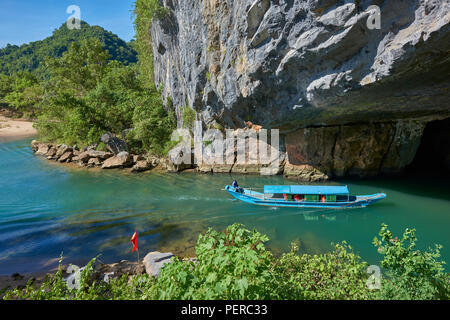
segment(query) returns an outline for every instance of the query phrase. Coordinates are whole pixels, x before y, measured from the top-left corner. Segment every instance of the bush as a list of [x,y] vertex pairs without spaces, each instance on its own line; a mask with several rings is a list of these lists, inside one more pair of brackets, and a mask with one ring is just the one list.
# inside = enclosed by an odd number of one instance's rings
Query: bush
[[381,266],[386,269],[386,277],[382,283],[382,288],[377,296],[382,299],[448,299],[450,296],[450,280],[448,274],[444,274],[444,268],[445,262],[438,261],[442,246],[436,244],[434,249],[429,248],[425,253],[415,249],[416,243],[415,229],[406,229],[401,239],[394,238],[392,232],[388,230],[388,226],[383,223],[379,234],[380,238],[375,237],[373,243],[378,248],[378,252],[385,257],[381,262]]
[[218,232],[211,229],[204,235],[199,237],[196,248],[197,263],[176,261],[172,264],[167,266],[161,274],[154,289],[158,299],[197,299],[224,299],[228,300],[245,299],[269,299],[274,297],[270,283],[276,280],[271,270],[272,254],[265,249],[264,242],[268,241],[267,237],[255,231],[250,231],[237,224],[228,227],[224,232]]

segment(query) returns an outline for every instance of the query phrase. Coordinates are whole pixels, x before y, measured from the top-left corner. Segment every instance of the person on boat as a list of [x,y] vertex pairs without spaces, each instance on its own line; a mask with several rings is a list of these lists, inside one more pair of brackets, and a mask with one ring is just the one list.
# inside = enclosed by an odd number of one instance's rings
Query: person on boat
[[239,187],[239,186],[236,180],[234,180],[232,184],[232,187],[235,188],[236,192],[240,193],[244,193],[244,189]]
[[300,195],[296,194],[295,196],[294,194],[294,200],[298,202],[302,201],[301,200],[301,199]]

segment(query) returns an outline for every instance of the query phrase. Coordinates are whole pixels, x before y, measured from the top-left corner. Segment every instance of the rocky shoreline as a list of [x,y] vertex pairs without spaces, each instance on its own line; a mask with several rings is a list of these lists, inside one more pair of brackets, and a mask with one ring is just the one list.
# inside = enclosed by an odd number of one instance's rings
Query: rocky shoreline
[[42,156],[49,160],[61,163],[74,163],[81,167],[90,168],[97,167],[103,169],[122,169],[129,168],[133,172],[143,172],[155,169],[166,170],[167,166],[164,159],[152,156],[135,155],[127,152],[118,150],[117,154],[111,151],[102,151],[96,150],[97,146],[93,146],[81,149],[76,146],[69,146],[64,144],[42,143],[33,139],[31,145],[35,155]]
[[[109,279],[118,279],[125,275],[131,277],[146,274],[157,278],[163,266],[172,262],[175,257],[173,253],[163,253],[155,251],[149,253],[139,262],[132,262],[125,260],[115,263],[109,264],[103,263],[99,260],[96,260],[93,265],[93,279],[96,281],[109,281]],[[0,300],[7,290],[11,290],[15,288],[25,288],[27,284],[31,281],[38,287],[44,282],[46,277],[55,273],[59,270],[57,268],[46,272],[42,272],[26,274],[15,273],[9,276],[0,276]],[[70,265],[61,265],[63,276],[67,283],[73,283],[76,273],[71,270]],[[181,260],[195,262],[196,258],[185,258]],[[84,267],[79,269],[80,273]]]

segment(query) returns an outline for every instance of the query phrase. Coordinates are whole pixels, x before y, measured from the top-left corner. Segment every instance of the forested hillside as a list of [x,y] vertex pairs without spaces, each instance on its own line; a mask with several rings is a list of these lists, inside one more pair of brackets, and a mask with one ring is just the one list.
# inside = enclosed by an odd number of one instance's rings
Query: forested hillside
[[81,22],[81,29],[68,29],[65,23],[58,29],[54,31],[53,35],[43,40],[29,43],[20,46],[12,45],[8,45],[4,48],[0,50],[0,73],[10,75],[17,72],[24,71],[32,72],[40,78],[48,76],[48,73],[44,66],[43,62],[47,57],[54,58],[60,58],[64,52],[66,52],[72,43],[79,43],[81,40],[93,38],[97,39],[103,44],[103,49],[108,50],[111,57],[110,60],[116,60],[126,65],[137,62],[137,54],[133,47],[133,43],[127,43],[111,32],[106,30],[99,26],[91,26],[85,22]]

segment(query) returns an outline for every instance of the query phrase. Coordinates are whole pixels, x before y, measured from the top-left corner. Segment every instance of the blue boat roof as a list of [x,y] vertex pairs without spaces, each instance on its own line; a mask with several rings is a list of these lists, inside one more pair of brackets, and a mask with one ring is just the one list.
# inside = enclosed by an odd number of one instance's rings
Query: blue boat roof
[[264,186],[264,194],[308,194],[310,195],[315,194],[334,195],[349,194],[348,186],[318,186],[296,185],[280,185],[278,186]]

